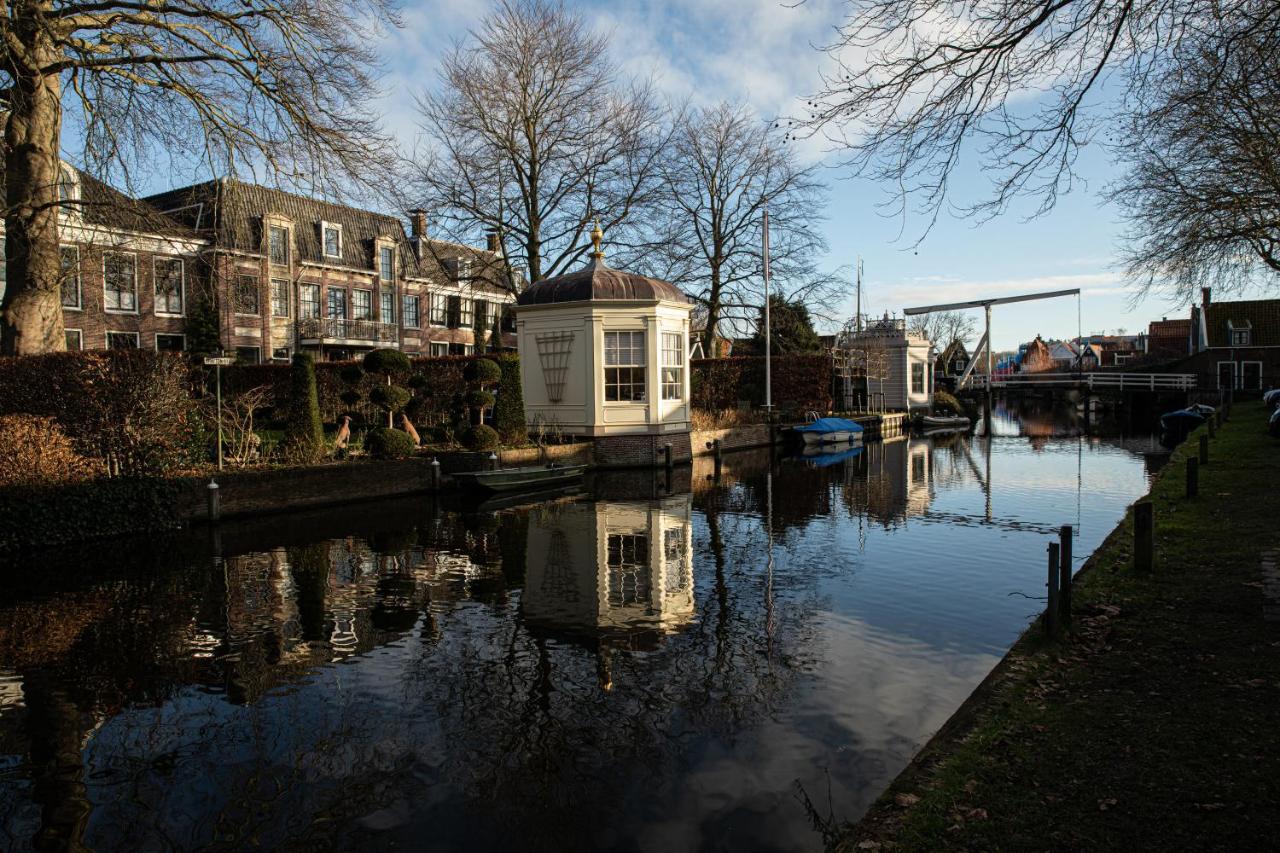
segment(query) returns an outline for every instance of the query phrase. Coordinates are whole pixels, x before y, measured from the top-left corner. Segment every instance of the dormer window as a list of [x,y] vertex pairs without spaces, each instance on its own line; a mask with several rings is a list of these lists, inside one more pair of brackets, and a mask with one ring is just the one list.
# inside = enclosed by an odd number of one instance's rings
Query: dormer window
[[269,227],[269,259],[271,264],[286,266],[290,263],[290,251],[289,228],[274,225]]
[[69,166],[62,164],[59,171],[58,186],[59,216],[79,219],[82,212],[79,204],[80,198],[80,183],[77,173]]
[[325,222],[321,222],[322,247],[324,256],[331,258],[342,258],[342,230],[340,225]]
[[1233,347],[1247,347],[1252,345],[1251,336],[1251,323],[1246,321],[1243,327],[1238,327],[1228,320],[1228,328],[1230,344]]
[[472,260],[468,258],[462,258],[460,257],[456,259],[456,277],[459,282],[472,279]]
[[382,281],[386,282],[390,282],[394,281],[395,275],[395,256],[393,247],[384,245],[379,248],[379,276]]

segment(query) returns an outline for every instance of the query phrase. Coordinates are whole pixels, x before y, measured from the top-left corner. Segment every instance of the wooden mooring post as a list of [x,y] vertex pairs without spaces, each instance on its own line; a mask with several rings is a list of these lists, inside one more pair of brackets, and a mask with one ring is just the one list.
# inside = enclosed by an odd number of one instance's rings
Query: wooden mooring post
[[1205,465],[1209,464],[1209,439],[1208,435],[1201,435],[1199,438],[1199,465]]
[[1060,549],[1058,543],[1052,541],[1048,546],[1047,599],[1046,609],[1044,615],[1044,624],[1046,637],[1052,638],[1057,636],[1059,625],[1059,606]]
[[1060,528],[1059,600],[1060,623],[1064,628],[1070,626],[1072,619],[1072,594],[1073,580],[1072,567],[1073,529],[1072,525],[1064,525]]
[[1187,457],[1186,464],[1186,498],[1195,498],[1198,494],[1198,488],[1199,460],[1196,456]]
[[1140,572],[1152,572],[1154,561],[1154,505],[1147,500],[1134,504],[1134,569]]

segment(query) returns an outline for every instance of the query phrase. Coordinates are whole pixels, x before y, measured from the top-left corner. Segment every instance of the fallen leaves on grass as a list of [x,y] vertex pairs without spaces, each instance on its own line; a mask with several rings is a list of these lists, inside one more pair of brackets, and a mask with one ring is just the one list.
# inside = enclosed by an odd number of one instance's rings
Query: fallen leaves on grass
[[908,808],[917,804],[920,800],[920,796],[910,793],[900,793],[895,796],[894,800],[897,805],[904,808]]

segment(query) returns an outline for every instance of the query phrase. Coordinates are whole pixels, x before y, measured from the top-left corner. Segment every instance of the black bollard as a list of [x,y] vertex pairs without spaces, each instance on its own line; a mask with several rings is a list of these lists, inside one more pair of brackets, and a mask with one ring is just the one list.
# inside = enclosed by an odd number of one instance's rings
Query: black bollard
[[[673,454],[673,448],[671,443],[666,443],[663,448],[665,455],[665,466],[668,472],[670,472],[674,465]],[[670,482],[670,477],[668,477],[668,482]]]
[[1059,543],[1052,542],[1048,545],[1047,600],[1044,621],[1046,635],[1050,638],[1056,637],[1058,633],[1059,611],[1059,588],[1060,562]]
[[216,522],[220,520],[220,487],[212,478],[207,487],[207,496],[208,518],[209,522]]
[[1147,500],[1134,504],[1134,567],[1137,572],[1151,572],[1154,564],[1154,505]]
[[1071,621],[1073,576],[1072,571],[1073,526],[1064,524],[1060,529],[1059,611],[1061,624],[1065,627],[1070,625]]
[[1186,498],[1195,498],[1198,494],[1198,483],[1199,461],[1197,457],[1192,456],[1187,458],[1186,463]]
[[717,480],[721,477],[722,471],[723,454],[722,441],[718,438],[713,441],[714,465],[714,475]]
[[1199,439],[1199,463],[1206,466],[1209,462],[1209,439],[1207,435],[1201,435]]

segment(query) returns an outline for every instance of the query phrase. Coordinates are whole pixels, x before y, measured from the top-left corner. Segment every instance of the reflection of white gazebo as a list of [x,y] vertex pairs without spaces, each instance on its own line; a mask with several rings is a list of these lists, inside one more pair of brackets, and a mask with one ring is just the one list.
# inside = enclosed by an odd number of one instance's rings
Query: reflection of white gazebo
[[671,283],[612,269],[605,264],[600,244],[603,236],[598,225],[592,235],[595,248],[591,262],[581,270],[532,284],[517,299],[517,344],[521,357],[522,385],[527,423],[594,439],[599,460],[617,464],[653,465],[663,444],[671,444],[675,458],[690,458],[690,422],[688,346],[691,301]]
[[553,503],[530,517],[526,554],[527,566],[521,606],[525,620],[544,629],[597,638],[625,639],[674,633],[692,622],[695,616],[692,566],[691,495],[686,494],[650,501]]

